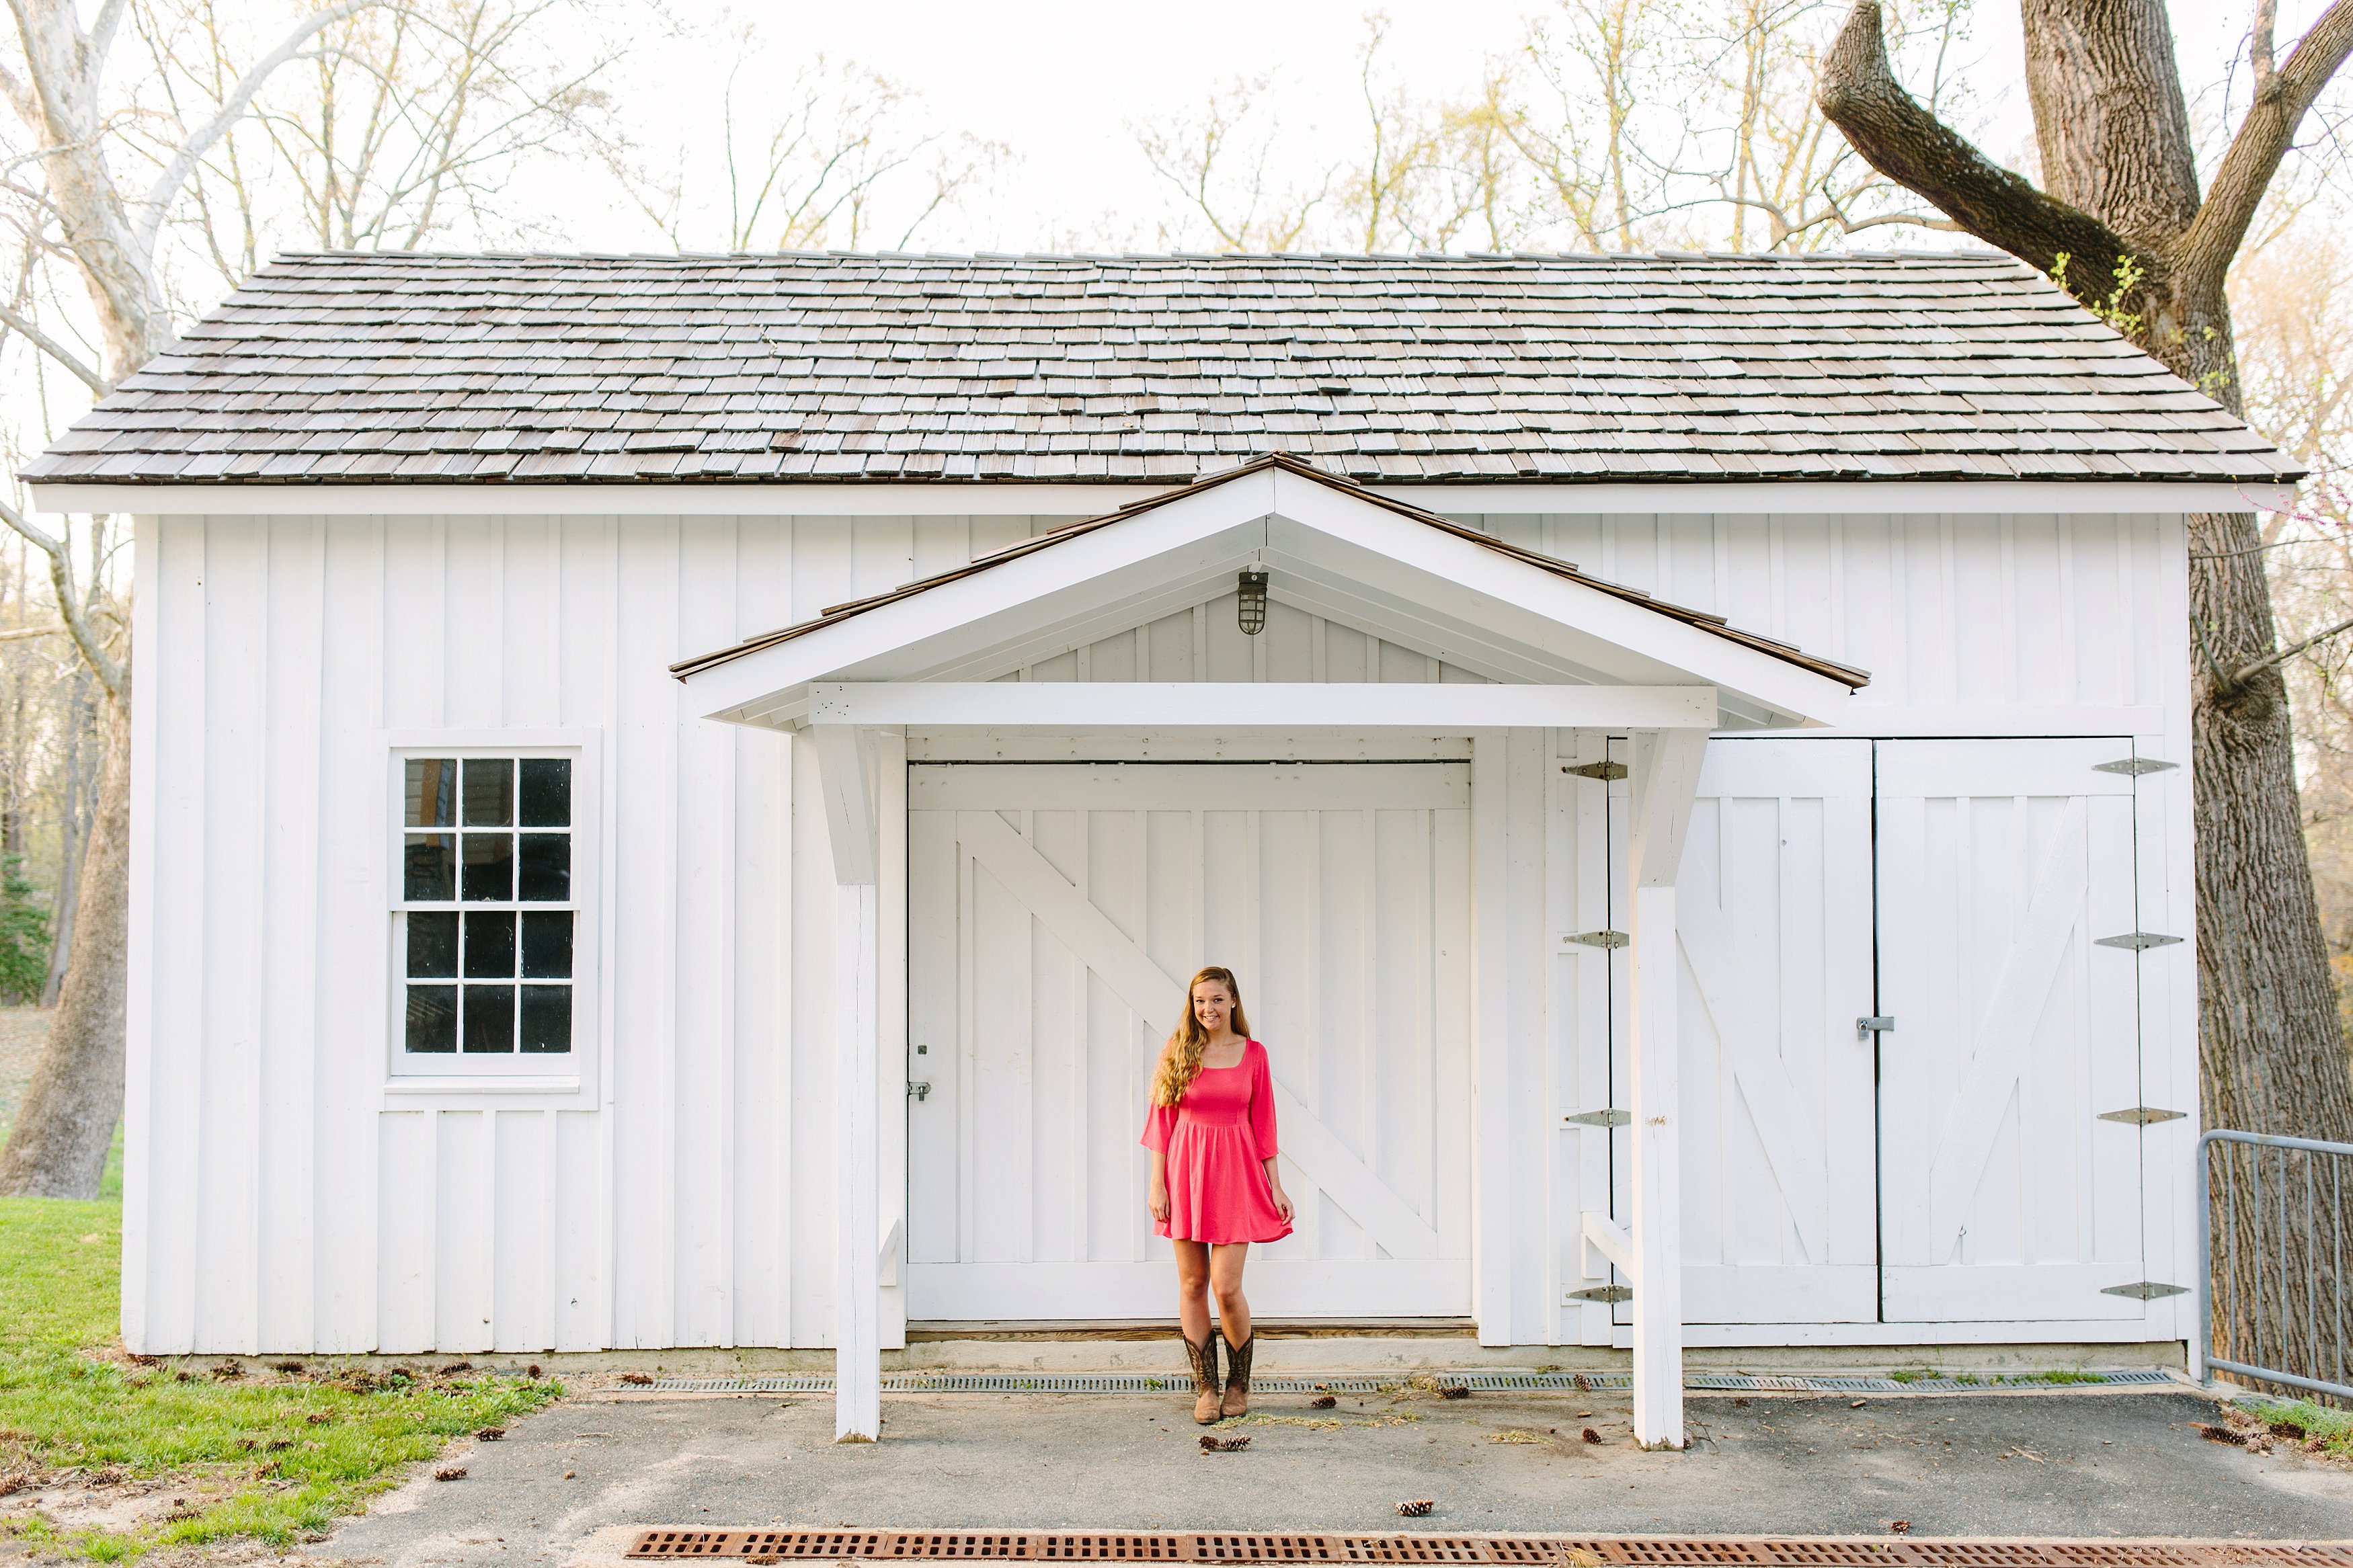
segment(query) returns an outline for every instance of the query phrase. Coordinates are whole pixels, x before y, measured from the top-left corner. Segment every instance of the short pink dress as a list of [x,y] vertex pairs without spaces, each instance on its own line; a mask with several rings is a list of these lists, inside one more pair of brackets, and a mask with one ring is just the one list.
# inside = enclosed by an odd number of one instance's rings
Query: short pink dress
[[1263,1163],[1277,1154],[1276,1119],[1270,1067],[1263,1046],[1249,1039],[1241,1063],[1228,1068],[1202,1068],[1175,1107],[1152,1106],[1141,1141],[1145,1147],[1166,1152],[1170,1218],[1155,1226],[1159,1236],[1211,1244],[1274,1241],[1291,1234],[1292,1227],[1276,1208]]

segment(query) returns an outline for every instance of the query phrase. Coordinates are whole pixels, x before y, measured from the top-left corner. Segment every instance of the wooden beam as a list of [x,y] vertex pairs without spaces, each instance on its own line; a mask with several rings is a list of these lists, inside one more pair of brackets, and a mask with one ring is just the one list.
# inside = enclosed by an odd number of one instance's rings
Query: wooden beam
[[1717,690],[1713,686],[1562,686],[1431,683],[993,682],[815,683],[809,687],[808,720],[819,731],[861,725],[1060,729],[1106,727],[1127,729],[1287,727],[1400,728],[1460,733],[1474,728],[1690,728],[1704,736],[1718,721]]
[[1683,1311],[1680,1189],[1679,976],[1676,879],[1707,741],[1704,731],[1667,730],[1635,734],[1629,778],[1631,999],[1630,1131],[1633,1137],[1630,1223],[1635,1437],[1646,1448],[1683,1448],[1685,1441],[1683,1400]]
[[871,881],[862,884],[842,883],[837,887],[835,988],[835,1126],[837,1181],[834,1338],[835,1346],[837,1441],[873,1441],[880,1438],[880,1282],[876,1242],[879,1232],[879,892]]
[[871,738],[859,735],[851,724],[824,721],[812,726],[837,884],[872,886],[879,880],[880,868]]

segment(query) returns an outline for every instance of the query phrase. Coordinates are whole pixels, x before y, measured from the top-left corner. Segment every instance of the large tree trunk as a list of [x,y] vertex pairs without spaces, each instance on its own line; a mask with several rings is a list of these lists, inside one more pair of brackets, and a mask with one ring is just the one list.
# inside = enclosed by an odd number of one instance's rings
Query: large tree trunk
[[79,949],[68,973],[45,1047],[0,1163],[0,1194],[89,1199],[98,1196],[107,1154],[123,1106],[127,973],[131,758],[128,716],[123,705],[106,703],[105,758],[98,803],[87,847],[76,918]]

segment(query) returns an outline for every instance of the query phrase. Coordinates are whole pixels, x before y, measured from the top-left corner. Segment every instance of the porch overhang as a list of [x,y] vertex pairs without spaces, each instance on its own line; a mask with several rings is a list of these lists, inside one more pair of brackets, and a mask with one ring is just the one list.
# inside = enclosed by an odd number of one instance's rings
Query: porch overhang
[[[1697,611],[1664,603],[1275,457],[1161,498],[1039,538],[950,573],[828,611],[815,619],[672,667],[711,719],[787,730],[816,721],[816,693],[860,708],[860,723],[1010,723],[1048,729],[1201,723],[1429,727],[1433,714],[1455,730],[1473,727],[1470,714],[1493,710],[1483,724],[1637,725],[1652,701],[1686,705],[1696,688],[1714,691],[1713,729],[1748,730],[1834,725],[1865,676]],[[1028,665],[1230,593],[1240,570],[1265,571],[1270,600],[1364,630],[1482,677],[1492,685],[1449,685],[1449,702],[1423,701],[1400,686],[1227,689],[1187,699],[1178,684],[1102,688],[1004,680]],[[931,689],[892,699],[871,689],[891,684]],[[1648,725],[1689,725],[1687,707]],[[1187,718],[1222,702],[1222,718]]]

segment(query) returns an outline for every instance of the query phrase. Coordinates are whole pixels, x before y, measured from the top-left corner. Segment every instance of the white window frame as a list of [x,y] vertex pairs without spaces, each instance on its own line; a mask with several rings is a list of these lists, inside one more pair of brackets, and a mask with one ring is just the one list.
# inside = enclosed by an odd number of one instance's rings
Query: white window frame
[[[608,921],[601,875],[610,829],[605,814],[601,733],[586,730],[452,730],[385,731],[384,805],[375,816],[385,868],[385,974],[386,992],[385,1052],[387,1091],[399,1094],[528,1094],[594,1103],[610,1000],[603,982]],[[405,766],[411,759],[562,757],[571,761],[571,898],[544,907],[574,911],[572,1050],[566,1054],[415,1055],[406,1049],[406,980],[402,917],[411,910],[448,912],[451,904],[410,902],[404,898]]]

